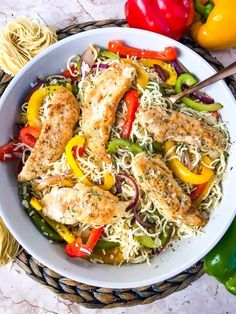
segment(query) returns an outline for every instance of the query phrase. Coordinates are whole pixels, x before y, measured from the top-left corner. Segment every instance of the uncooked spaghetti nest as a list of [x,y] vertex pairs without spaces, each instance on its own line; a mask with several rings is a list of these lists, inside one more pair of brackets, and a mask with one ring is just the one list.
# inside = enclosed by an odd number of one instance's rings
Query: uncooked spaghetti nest
[[19,244],[11,234],[10,232],[5,225],[3,221],[0,216],[0,267],[3,266],[9,262],[17,256],[20,250],[20,246]]
[[42,24],[38,19],[20,18],[14,20],[7,23],[4,28],[0,29],[0,67],[7,73],[13,76],[15,76],[20,69],[30,60],[39,53],[57,41],[57,36],[55,31]]

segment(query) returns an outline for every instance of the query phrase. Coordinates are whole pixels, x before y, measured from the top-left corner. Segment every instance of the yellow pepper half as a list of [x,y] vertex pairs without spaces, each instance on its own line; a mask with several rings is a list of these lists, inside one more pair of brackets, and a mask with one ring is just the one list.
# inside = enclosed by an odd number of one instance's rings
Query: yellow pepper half
[[[186,167],[183,164],[178,158],[174,158],[167,162],[168,163],[172,171],[178,178],[187,183],[195,184],[196,185],[201,184],[207,182],[211,179],[214,174],[213,170],[203,165],[202,164],[202,169],[201,174],[196,174],[191,171]],[[164,145],[165,154],[166,153],[175,146],[173,141],[166,141]],[[203,156],[202,161],[206,164],[210,164],[211,161],[209,157],[205,156]],[[167,156],[172,157],[176,156],[175,151],[173,151]]]
[[62,86],[55,85],[57,86],[50,86],[41,88],[35,91],[31,96],[29,100],[27,111],[27,117],[29,125],[36,128],[41,128],[41,121],[39,115],[39,111],[43,101],[46,96],[52,93],[60,88],[62,88]]
[[137,75],[137,85],[141,87],[144,91],[146,89],[149,79],[148,73],[147,73],[143,67],[143,66],[137,64],[137,62],[133,61],[135,60],[123,58],[121,60],[125,63],[127,63],[131,65],[136,69]]
[[43,218],[59,235],[68,243],[73,243],[76,239],[75,237],[66,226],[63,225],[58,223],[55,221],[43,215],[42,210],[42,206],[40,202],[37,198],[33,197],[32,197],[30,201],[30,203],[37,211]]
[[191,28],[191,34],[193,39],[205,48],[213,50],[218,50],[232,47],[236,46],[236,23],[235,19],[236,5],[236,0],[218,0],[208,1],[203,5],[200,0],[195,0],[195,7],[197,12],[199,12],[202,17],[207,22],[198,21],[193,24]]
[[154,67],[155,64],[158,65],[165,71],[169,74],[169,78],[164,82],[167,84],[173,86],[175,86],[177,78],[177,73],[173,67],[169,64],[165,62],[159,60],[151,59],[140,59],[139,62],[140,63],[147,67]]
[[[73,171],[76,176],[80,179],[80,181],[87,185],[91,186],[95,185],[90,180],[86,178],[83,172],[76,161],[73,155],[73,148],[76,147],[83,147],[85,143],[85,139],[84,136],[76,135],[78,136],[73,137],[68,143],[66,147],[66,158],[68,163],[70,167]],[[104,183],[100,187],[104,189],[105,190],[109,190],[113,187],[114,183],[114,181],[113,177],[110,173],[106,173],[104,176]]]

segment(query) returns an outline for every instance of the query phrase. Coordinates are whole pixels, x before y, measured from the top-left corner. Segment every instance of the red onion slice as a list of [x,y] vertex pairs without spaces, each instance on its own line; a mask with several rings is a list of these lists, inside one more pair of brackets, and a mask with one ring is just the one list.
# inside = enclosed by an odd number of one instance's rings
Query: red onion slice
[[176,60],[171,60],[170,63],[174,68],[178,75],[185,73],[188,73],[188,71],[178,59],[174,59]]
[[27,102],[28,102],[33,93],[37,90],[44,85],[45,81],[42,79],[37,79],[36,83],[35,83],[27,94],[24,101]]
[[163,69],[160,65],[156,64],[154,64],[154,68],[158,75],[161,79],[161,80],[165,82],[170,76],[168,72]]
[[106,69],[110,66],[108,64],[104,64],[100,63],[99,65],[96,63],[95,63],[92,68],[97,68],[97,65],[99,69]]
[[80,72],[82,76],[82,77],[86,77],[95,63],[98,56],[98,54],[100,50],[98,47],[92,45],[86,49],[83,53],[80,60],[80,64],[81,64],[80,68]]
[[205,104],[210,104],[214,103],[214,99],[208,95],[200,91],[198,91],[193,93],[189,96],[196,99],[197,99],[201,102]]
[[130,203],[126,209],[126,211],[134,210],[137,206],[139,198],[140,192],[139,194],[139,189],[136,183],[133,178],[128,175],[123,173],[119,173],[117,176],[117,179],[123,179],[130,183],[133,187],[135,191],[135,195],[134,198],[131,203]]
[[137,222],[142,226],[146,228],[152,229],[156,227],[155,226],[154,224],[151,224],[143,220],[141,216],[139,214],[137,210],[137,208],[135,208],[134,211],[134,217]]

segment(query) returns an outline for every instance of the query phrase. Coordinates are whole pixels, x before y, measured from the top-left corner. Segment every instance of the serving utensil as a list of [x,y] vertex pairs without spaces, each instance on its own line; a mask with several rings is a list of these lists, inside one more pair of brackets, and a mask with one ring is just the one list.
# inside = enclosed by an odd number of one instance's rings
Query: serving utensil
[[204,80],[199,82],[195,85],[191,87],[176,95],[173,95],[167,98],[173,104],[185,96],[187,96],[209,85],[227,77],[232,75],[236,73],[236,62],[235,62],[230,65]]

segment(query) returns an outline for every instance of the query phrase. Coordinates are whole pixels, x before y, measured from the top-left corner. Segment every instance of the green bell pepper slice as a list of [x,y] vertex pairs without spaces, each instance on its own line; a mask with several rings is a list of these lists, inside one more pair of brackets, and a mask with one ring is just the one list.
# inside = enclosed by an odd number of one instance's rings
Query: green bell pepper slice
[[143,150],[140,145],[136,144],[129,140],[117,138],[113,139],[112,138],[108,145],[108,151],[110,154],[114,154],[117,152],[118,148],[128,149],[130,151],[135,155],[139,153],[143,152]]
[[117,242],[102,240],[98,240],[95,246],[95,249],[112,249],[120,246],[121,245]]
[[[192,98],[186,97],[184,97],[180,100],[187,106],[197,111],[206,111],[208,112],[217,111],[223,107],[220,103],[205,104],[191,99]],[[189,73],[184,73],[179,76],[176,82],[175,89],[176,93],[178,94],[182,92],[182,87],[183,85],[187,85],[189,87],[197,83],[197,81],[195,77]]]
[[114,53],[107,50],[101,50],[99,54],[99,56],[105,57],[112,60],[118,60],[120,59],[118,55]]
[[224,284],[227,290],[232,294],[236,295],[236,246],[235,242],[236,236],[236,219],[235,217],[232,223],[228,230],[218,244],[208,253],[204,259],[204,269],[206,273],[215,277],[219,281]]

